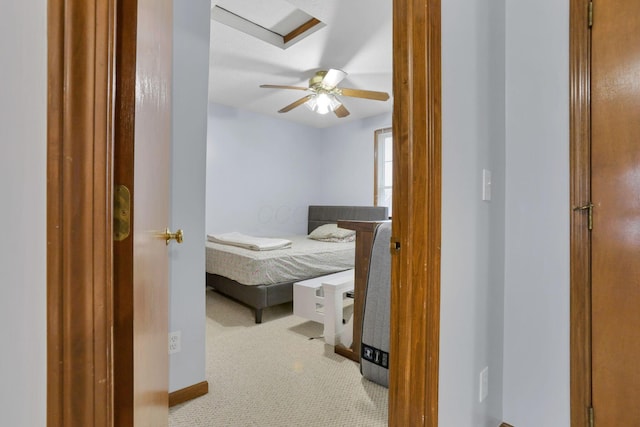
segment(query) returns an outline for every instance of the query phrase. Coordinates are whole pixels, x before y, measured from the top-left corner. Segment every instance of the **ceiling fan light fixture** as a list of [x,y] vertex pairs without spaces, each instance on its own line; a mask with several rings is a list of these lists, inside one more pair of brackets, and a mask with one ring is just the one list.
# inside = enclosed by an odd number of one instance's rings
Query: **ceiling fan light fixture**
[[385,101],[389,99],[389,94],[385,92],[373,91],[340,87],[336,86],[346,77],[347,73],[341,70],[335,69],[319,70],[309,81],[308,87],[265,84],[260,85],[261,88],[288,89],[304,91],[311,93],[278,110],[278,113],[285,113],[304,104],[311,110],[319,114],[325,115],[332,111],[337,118],[344,118],[350,115],[350,111],[343,105],[338,96],[345,96],[349,97]]
[[331,94],[323,93],[318,93],[308,100],[305,104],[308,108],[317,113],[323,115],[327,114],[330,112],[332,112],[341,105],[341,102],[337,99],[335,95]]

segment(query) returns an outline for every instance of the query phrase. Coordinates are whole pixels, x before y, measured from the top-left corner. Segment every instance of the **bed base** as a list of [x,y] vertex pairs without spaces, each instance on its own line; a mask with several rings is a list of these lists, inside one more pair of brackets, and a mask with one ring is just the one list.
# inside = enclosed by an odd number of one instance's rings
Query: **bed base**
[[224,295],[241,303],[253,309],[255,313],[255,323],[262,323],[262,317],[263,309],[269,307],[293,301],[293,282],[289,282],[267,285],[255,285],[249,286],[219,275],[206,273],[206,286],[212,288]]

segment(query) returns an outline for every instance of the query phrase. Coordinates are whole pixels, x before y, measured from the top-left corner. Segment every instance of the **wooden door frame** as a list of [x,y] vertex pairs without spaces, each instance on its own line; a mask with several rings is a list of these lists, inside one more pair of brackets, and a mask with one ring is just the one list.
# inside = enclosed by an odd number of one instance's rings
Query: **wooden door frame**
[[[47,423],[48,427],[86,425],[113,426],[113,290],[112,205],[114,132],[116,0],[48,0],[48,43],[47,286]],[[437,426],[440,280],[441,156],[441,45],[440,0],[393,0],[394,42],[394,111],[393,115],[394,153],[400,161],[394,163],[394,213],[393,236],[401,244],[392,264],[391,349],[391,371],[389,393],[389,426]]]
[[113,425],[112,327],[113,323],[112,266],[112,176],[115,20],[115,0],[48,0],[48,25],[47,177],[47,426],[88,426],[105,427]]
[[394,137],[392,241],[400,246],[392,258],[391,321],[389,399],[389,426],[438,426],[438,391],[440,310],[441,188],[441,0],[395,0],[393,12],[393,75],[394,110],[393,115],[393,133]]
[[[590,291],[591,277],[591,237],[588,228],[587,215],[572,210],[570,217],[570,383],[571,427],[581,427],[587,425],[587,410],[591,405],[591,295]],[[591,130],[590,97],[591,77],[591,32],[588,26],[588,8],[589,0],[570,0],[570,154],[570,207],[574,208],[591,202],[590,174]]]

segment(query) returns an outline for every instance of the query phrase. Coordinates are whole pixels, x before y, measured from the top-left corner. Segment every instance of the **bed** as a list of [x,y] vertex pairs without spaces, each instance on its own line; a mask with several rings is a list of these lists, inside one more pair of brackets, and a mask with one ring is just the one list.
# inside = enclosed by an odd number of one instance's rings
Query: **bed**
[[[292,242],[292,246],[286,249],[258,251],[206,241],[206,286],[211,288],[224,295],[251,307],[255,312],[255,323],[261,323],[264,308],[292,301],[294,282],[353,268],[355,255],[355,243],[343,243],[321,242],[310,239],[305,235],[284,237]],[[308,210],[308,234],[323,224],[335,224],[339,220],[379,221],[388,219],[387,207],[359,206],[311,206]]]

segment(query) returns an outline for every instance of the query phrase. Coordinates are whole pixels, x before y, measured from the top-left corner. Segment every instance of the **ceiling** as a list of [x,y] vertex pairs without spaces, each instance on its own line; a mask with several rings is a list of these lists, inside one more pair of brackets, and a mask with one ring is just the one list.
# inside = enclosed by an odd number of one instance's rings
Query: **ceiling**
[[[278,110],[309,93],[304,91],[260,88],[260,84],[286,85],[307,87],[309,78],[319,69],[339,68],[349,75],[337,86],[392,93],[392,0],[243,0],[253,2],[261,8],[273,1],[273,10],[278,9],[278,3],[286,2],[323,22],[326,26],[284,50],[280,48],[216,21],[211,20],[211,40],[209,97],[210,101],[319,128],[328,127],[392,111],[393,97],[386,102],[348,97],[341,97],[342,102],[352,114],[341,119],[332,114],[322,115],[314,113],[302,105],[286,113],[277,113]],[[212,0],[213,7],[225,0]]]

